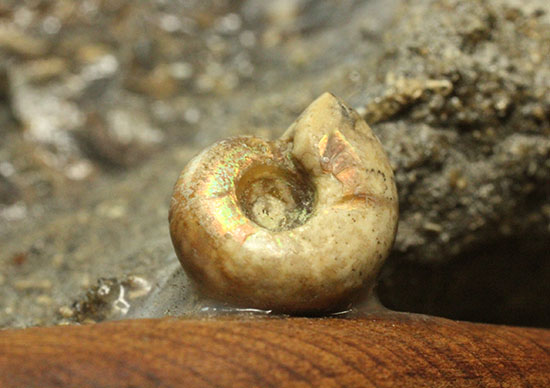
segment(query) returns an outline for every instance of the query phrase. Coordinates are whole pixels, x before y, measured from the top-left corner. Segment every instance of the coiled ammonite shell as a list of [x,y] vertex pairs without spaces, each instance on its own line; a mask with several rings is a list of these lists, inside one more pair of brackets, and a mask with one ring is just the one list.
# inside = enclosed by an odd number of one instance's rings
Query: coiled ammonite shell
[[278,140],[268,141],[253,137],[243,136],[220,141],[199,154],[183,170],[174,188],[169,217],[171,237],[178,257],[185,270],[204,292],[211,297],[241,306],[290,313],[317,313],[334,311],[348,306],[354,297],[370,292],[379,268],[388,255],[394,241],[398,216],[398,199],[393,173],[387,157],[379,141],[359,115],[333,95],[325,93],[311,104]]

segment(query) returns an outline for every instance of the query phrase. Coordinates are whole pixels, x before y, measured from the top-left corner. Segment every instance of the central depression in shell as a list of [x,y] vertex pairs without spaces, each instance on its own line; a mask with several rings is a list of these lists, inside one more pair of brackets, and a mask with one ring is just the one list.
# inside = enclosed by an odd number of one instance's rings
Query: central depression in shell
[[268,230],[277,231],[292,229],[306,222],[312,213],[315,199],[315,191],[312,184],[303,171],[294,172],[288,169],[266,164],[258,164],[250,167],[245,171],[236,184],[236,193],[239,205],[246,216],[260,226]]

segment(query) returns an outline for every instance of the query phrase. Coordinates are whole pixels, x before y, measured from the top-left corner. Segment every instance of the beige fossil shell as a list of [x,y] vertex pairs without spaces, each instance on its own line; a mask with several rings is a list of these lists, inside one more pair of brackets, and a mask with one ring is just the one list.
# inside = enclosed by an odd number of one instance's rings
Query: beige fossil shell
[[207,295],[242,306],[292,313],[313,313],[334,311],[346,306],[355,295],[370,292],[379,268],[389,253],[395,237],[398,215],[398,198],[392,169],[379,141],[361,117],[333,95],[325,93],[312,103],[278,140],[270,141],[244,136],[220,141],[199,154],[183,170],[174,188],[169,217],[171,237],[179,260],[187,272]]

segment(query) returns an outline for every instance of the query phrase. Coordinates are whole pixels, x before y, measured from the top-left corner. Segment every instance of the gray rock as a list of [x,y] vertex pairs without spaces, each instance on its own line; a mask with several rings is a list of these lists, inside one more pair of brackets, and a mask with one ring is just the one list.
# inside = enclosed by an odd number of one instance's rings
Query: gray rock
[[[48,41],[42,49],[34,37],[26,49],[3,42],[0,55],[10,65],[9,75],[21,72],[26,61],[54,55],[70,63],[66,72],[38,83],[9,83],[17,116],[31,129],[0,131],[9,135],[0,145],[1,155],[8,155],[16,173],[8,179],[16,183],[22,199],[14,205],[26,209],[21,219],[8,218],[0,211],[0,278],[0,326],[23,326],[56,323],[74,319],[65,307],[58,313],[57,308],[86,300],[86,290],[94,287],[100,277],[122,282],[130,275],[145,279],[153,288],[127,315],[146,316],[193,311],[193,294],[169,282],[179,276],[168,235],[167,212],[173,182],[189,158],[205,146],[221,138],[238,134],[253,134],[276,138],[321,92],[332,91],[364,114],[385,147],[395,168],[400,198],[401,218],[395,249],[384,268],[379,289],[381,300],[390,308],[444,315],[454,318],[550,327],[550,287],[550,75],[550,7],[545,0],[474,0],[466,2],[457,0],[407,2],[374,0],[363,2],[345,0],[336,12],[327,12],[327,2],[288,1],[290,12],[270,9],[266,2],[248,1],[242,7],[206,1],[185,9],[186,19],[178,22],[184,4],[118,1],[119,6],[80,7],[69,19],[55,7],[51,8],[61,25],[57,34],[41,36],[36,30],[41,24],[23,22],[29,18],[43,18],[31,6],[13,2],[15,37],[38,36]],[[118,135],[112,135],[107,153],[124,161],[124,168],[116,173],[81,148],[72,135],[83,128],[92,137],[98,135],[82,124],[88,112],[97,111],[107,124],[110,113],[123,111],[134,118],[122,120],[134,139],[121,149]],[[87,62],[74,58],[78,47],[91,42],[104,42],[117,57],[117,72],[88,88],[78,81]],[[87,161],[93,167],[81,180],[68,179],[64,163],[43,164],[43,159],[72,163]],[[164,142],[140,152],[140,128],[161,129]],[[44,144],[67,144],[71,146],[35,146],[34,125],[53,123]],[[16,289],[18,281],[49,279],[50,289]],[[175,79],[171,65],[182,62],[194,71]],[[61,85],[79,86],[71,91],[90,90],[89,94],[63,94]],[[143,22],[149,29],[151,43],[143,44]],[[14,258],[24,252],[26,259],[21,265]]]

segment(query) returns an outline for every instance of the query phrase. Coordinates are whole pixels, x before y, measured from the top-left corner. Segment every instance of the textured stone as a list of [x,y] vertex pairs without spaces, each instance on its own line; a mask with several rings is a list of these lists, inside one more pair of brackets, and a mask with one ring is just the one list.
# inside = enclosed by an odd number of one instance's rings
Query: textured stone
[[[547,0],[495,0],[402,2],[398,0],[342,1],[337,8],[320,1],[289,1],[289,11],[276,23],[269,2],[196,2],[191,6],[176,2],[109,2],[47,7],[38,11],[32,3],[6,0],[10,10],[2,20],[12,32],[46,41],[48,53],[23,55],[4,44],[0,50],[3,65],[9,68],[2,83],[0,163],[8,160],[14,171],[7,179],[18,189],[17,202],[0,210],[0,267],[4,282],[0,290],[0,326],[18,326],[58,322],[57,306],[69,305],[99,278],[122,278],[133,273],[165,288],[153,290],[135,316],[160,315],[193,311],[197,299],[184,279],[176,264],[165,222],[171,190],[180,170],[196,152],[225,137],[248,134],[277,138],[311,101],[326,90],[336,94],[365,116],[386,150],[396,176],[401,214],[395,247],[383,269],[379,291],[382,301],[390,307],[457,318],[545,326],[550,325],[549,287],[550,183],[549,148],[550,10]],[[141,113],[148,128],[159,128],[165,140],[137,156],[139,162],[115,171],[71,140],[91,111],[103,117],[116,108]],[[193,69],[192,76],[177,78],[175,95],[156,102],[154,95],[128,91],[125,82],[184,61]],[[39,84],[17,79],[26,62],[56,56],[67,62],[67,72]],[[23,279],[51,279],[54,307],[36,306],[35,296],[15,290],[13,283]],[[84,160],[94,168],[79,182],[66,178],[69,167]],[[242,21],[239,33],[220,29],[221,20],[233,20],[236,13]],[[51,130],[43,140],[36,139],[38,115]],[[19,252],[28,254],[24,265],[13,266],[10,259]],[[77,55],[79,47],[102,46],[94,55]],[[125,212],[96,212],[104,202]],[[51,22],[55,17],[62,25],[52,34]],[[52,265],[60,254],[64,258],[63,265]],[[5,118],[10,110],[20,122]],[[165,278],[182,280],[180,287]]]

